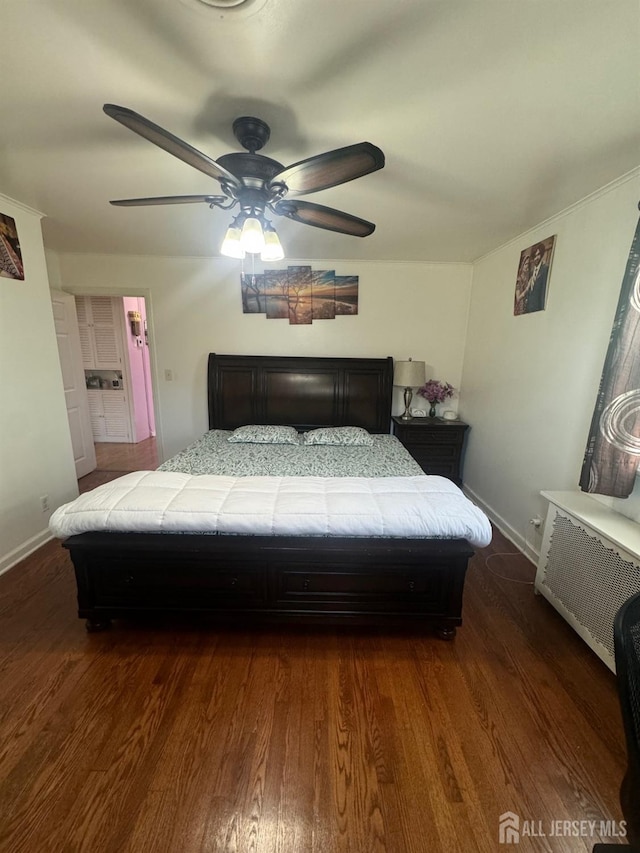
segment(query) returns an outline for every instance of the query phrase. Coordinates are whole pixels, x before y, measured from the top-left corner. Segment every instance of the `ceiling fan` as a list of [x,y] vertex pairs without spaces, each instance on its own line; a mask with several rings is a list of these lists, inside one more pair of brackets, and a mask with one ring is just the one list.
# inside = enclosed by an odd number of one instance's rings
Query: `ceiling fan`
[[115,200],[110,203],[117,206],[135,206],[194,203],[204,202],[212,208],[231,209],[239,205],[240,210],[228,230],[220,252],[235,257],[244,257],[245,252],[261,253],[263,260],[280,260],[284,255],[274,228],[265,217],[265,211],[308,225],[353,236],[364,237],[375,231],[375,225],[369,221],[329,207],[297,199],[298,196],[323,190],[358,178],[382,168],[385,163],[384,152],[367,141],[319,154],[286,167],[273,159],[257,153],[270,138],[270,127],[259,118],[243,116],[233,121],[233,132],[245,152],[226,154],[214,160],[134,111],[121,106],[104,104],[104,113],[166,151],[219,182],[222,195],[189,195]]

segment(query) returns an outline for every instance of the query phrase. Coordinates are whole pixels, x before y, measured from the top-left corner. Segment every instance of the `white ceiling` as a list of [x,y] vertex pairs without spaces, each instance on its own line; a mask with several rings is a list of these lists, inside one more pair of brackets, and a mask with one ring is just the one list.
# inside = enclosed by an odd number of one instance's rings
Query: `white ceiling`
[[262,153],[286,164],[364,139],[381,147],[387,159],[383,170],[308,198],[376,222],[376,233],[362,240],[275,218],[288,258],[472,261],[635,167],[640,161],[640,7],[637,0],[249,0],[245,6],[220,11],[195,0],[2,0],[0,191],[44,213],[45,245],[61,251],[215,257],[231,214],[202,205],[116,208],[107,203],[113,198],[216,193],[219,185],[106,116],[101,107],[107,101],[133,109],[214,158],[239,148],[230,126],[237,115],[256,115],[271,125],[271,139]]

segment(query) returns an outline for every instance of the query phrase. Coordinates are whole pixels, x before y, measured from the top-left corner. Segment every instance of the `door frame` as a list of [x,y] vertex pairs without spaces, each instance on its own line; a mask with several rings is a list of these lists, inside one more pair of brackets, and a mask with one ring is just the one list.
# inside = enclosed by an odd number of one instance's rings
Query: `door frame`
[[151,374],[152,394],[156,432],[156,443],[159,460],[164,460],[161,409],[159,403],[157,391],[159,380],[155,347],[155,332],[151,289],[143,287],[92,287],[74,285],[57,288],[74,296],[105,296],[123,298],[128,296],[144,298],[148,332],[149,365]]
[[[73,295],[57,288],[50,288],[49,292],[54,316],[54,326],[56,326],[56,339],[61,366],[63,381],[65,379],[63,361],[58,334],[57,322],[54,307],[56,303],[63,306],[65,321],[70,348],[71,367],[74,391],[76,396],[80,420],[81,439],[85,453],[84,464],[80,463],[74,458],[77,479],[87,475],[97,468],[95,449],[95,444],[92,432],[89,402],[85,382],[85,376],[83,366],[75,300]],[[69,418],[69,410],[67,402],[67,388],[63,392],[65,396],[65,407]],[[69,429],[73,445],[73,429],[69,420]]]

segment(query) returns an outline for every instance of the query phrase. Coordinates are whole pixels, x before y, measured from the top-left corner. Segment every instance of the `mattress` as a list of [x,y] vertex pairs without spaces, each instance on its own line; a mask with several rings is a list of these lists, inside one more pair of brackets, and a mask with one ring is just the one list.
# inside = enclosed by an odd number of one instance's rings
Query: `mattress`
[[97,488],[58,508],[50,518],[50,531],[59,538],[96,531],[190,533],[269,535],[466,539],[473,547],[483,547],[491,541],[491,527],[485,515],[448,479],[431,476],[373,478],[365,477],[237,477],[157,471],[131,473]]
[[162,464],[158,470],[187,473],[195,475],[254,476],[390,477],[395,476],[418,476],[424,472],[394,435],[371,435],[372,446],[346,446],[230,443],[227,438],[233,433],[223,430],[211,430],[191,445]]

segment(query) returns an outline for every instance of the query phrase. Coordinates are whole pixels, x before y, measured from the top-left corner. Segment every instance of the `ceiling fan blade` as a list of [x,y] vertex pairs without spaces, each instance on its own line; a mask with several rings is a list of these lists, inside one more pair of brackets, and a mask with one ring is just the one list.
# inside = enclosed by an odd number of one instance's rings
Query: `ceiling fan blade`
[[315,192],[350,181],[380,169],[385,165],[385,157],[380,149],[368,142],[364,142],[323,153],[291,165],[276,175],[271,181],[271,185],[283,183],[287,186],[289,196]]
[[104,104],[103,109],[106,114],[130,129],[179,159],[222,183],[226,183],[234,187],[240,187],[240,181],[230,172],[213,160],[190,145],[139,114],[127,108],[111,104]]
[[203,202],[216,205],[222,202],[227,202],[230,200],[225,196],[197,195],[185,195],[181,196],[159,197],[113,200],[109,203],[116,206],[133,206],[156,205],[175,204],[198,203]]
[[375,224],[341,211],[324,206],[304,201],[296,201],[284,200],[275,204],[273,209],[276,213],[301,223],[325,229],[354,236],[363,237],[370,235],[375,229]]

